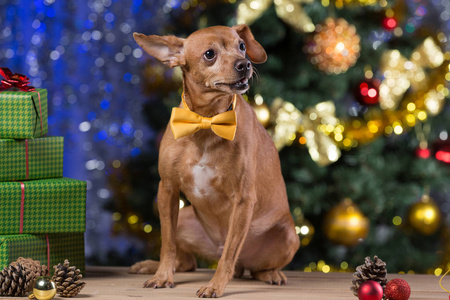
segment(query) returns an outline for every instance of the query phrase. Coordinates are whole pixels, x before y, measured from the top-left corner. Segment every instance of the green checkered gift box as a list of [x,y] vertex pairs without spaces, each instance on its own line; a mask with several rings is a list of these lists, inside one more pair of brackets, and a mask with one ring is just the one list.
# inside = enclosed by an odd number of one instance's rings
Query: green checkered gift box
[[0,181],[26,180],[52,178],[62,177],[63,173],[63,137],[43,137],[41,138],[20,140],[6,139],[0,139]]
[[48,179],[18,182],[0,182],[0,235],[10,234],[29,233],[35,234],[46,233],[54,233],[85,232],[86,190],[86,182],[68,178],[59,178],[55,179]]
[[46,134],[48,131],[48,126],[47,119],[48,115],[47,106],[47,89],[37,89],[34,91],[12,91],[8,90],[0,92],[0,138],[5,139],[9,138],[14,139],[23,139],[39,137]]
[[71,265],[74,265],[84,273],[85,269],[84,240],[84,233],[66,233],[62,234],[54,234],[32,235],[28,234],[14,235],[0,235],[0,270],[7,266],[12,262],[17,260],[19,257],[30,258],[35,260],[39,260],[42,265],[46,265],[50,267],[50,275],[53,274],[53,266],[59,263],[63,263],[65,259],[69,260]]

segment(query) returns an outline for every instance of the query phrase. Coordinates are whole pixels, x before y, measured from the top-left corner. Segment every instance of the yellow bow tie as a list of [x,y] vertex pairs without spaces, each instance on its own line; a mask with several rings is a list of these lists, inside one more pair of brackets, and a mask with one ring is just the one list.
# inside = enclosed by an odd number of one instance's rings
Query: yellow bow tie
[[170,120],[170,126],[175,139],[192,134],[202,129],[210,129],[217,135],[228,140],[234,140],[237,124],[236,114],[234,109],[236,104],[236,95],[234,95],[232,105],[233,109],[209,118],[210,117],[204,117],[194,112],[190,111],[184,99],[184,95],[183,93],[182,98],[184,109],[176,107],[172,109],[172,112]]

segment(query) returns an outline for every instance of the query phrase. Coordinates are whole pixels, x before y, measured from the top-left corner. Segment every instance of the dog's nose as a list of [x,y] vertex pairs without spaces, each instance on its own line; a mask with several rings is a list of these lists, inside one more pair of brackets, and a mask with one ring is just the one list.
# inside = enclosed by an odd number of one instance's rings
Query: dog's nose
[[247,59],[242,59],[237,61],[236,61],[235,65],[235,69],[240,72],[245,71],[247,71],[251,69],[251,64],[249,60]]

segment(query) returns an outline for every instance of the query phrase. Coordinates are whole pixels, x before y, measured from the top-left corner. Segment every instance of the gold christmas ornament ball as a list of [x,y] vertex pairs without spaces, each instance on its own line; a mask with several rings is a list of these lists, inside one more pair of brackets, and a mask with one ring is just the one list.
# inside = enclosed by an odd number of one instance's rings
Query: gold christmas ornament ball
[[299,237],[300,241],[300,247],[304,247],[308,245],[312,241],[314,234],[315,230],[314,227],[311,222],[306,219],[301,215],[302,216],[298,216],[295,220],[295,228],[296,232]]
[[346,72],[351,67],[355,64],[360,54],[360,38],[356,31],[355,26],[351,25],[344,19],[340,18],[338,19],[328,18],[325,22],[316,26],[316,30],[312,38],[310,38],[306,47],[306,51],[310,58],[311,63],[324,72],[328,74],[338,74]]
[[29,296],[30,299],[47,300],[53,299],[56,294],[57,290],[55,282],[49,277],[45,276],[42,276],[37,278],[34,285],[33,292],[34,293]]
[[409,224],[418,232],[424,235],[431,235],[437,231],[441,224],[441,213],[439,208],[436,204],[432,198],[427,195],[423,195],[420,200],[420,201],[412,205],[409,210],[408,216]]
[[361,212],[357,205],[353,203],[351,199],[347,198],[331,209],[325,216],[323,226],[326,237],[333,242],[350,247],[358,244],[361,240],[366,238],[369,232],[370,227],[368,218]]

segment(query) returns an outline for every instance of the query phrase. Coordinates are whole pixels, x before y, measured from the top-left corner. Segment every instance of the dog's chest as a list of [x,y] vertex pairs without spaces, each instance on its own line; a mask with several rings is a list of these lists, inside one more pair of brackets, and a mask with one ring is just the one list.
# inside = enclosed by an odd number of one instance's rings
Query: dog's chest
[[196,197],[203,197],[207,196],[213,192],[212,190],[213,188],[211,185],[213,180],[216,177],[214,168],[210,164],[209,158],[207,154],[204,154],[198,162],[197,164],[193,165],[191,172],[192,172],[193,180],[194,184],[193,185],[193,191]]
[[191,198],[201,199],[212,196],[216,191],[215,187],[214,187],[217,182],[219,174],[217,169],[208,153],[204,153],[197,158],[193,158],[185,163],[187,163],[184,174],[182,174],[182,182],[183,190],[186,194],[190,194]]

